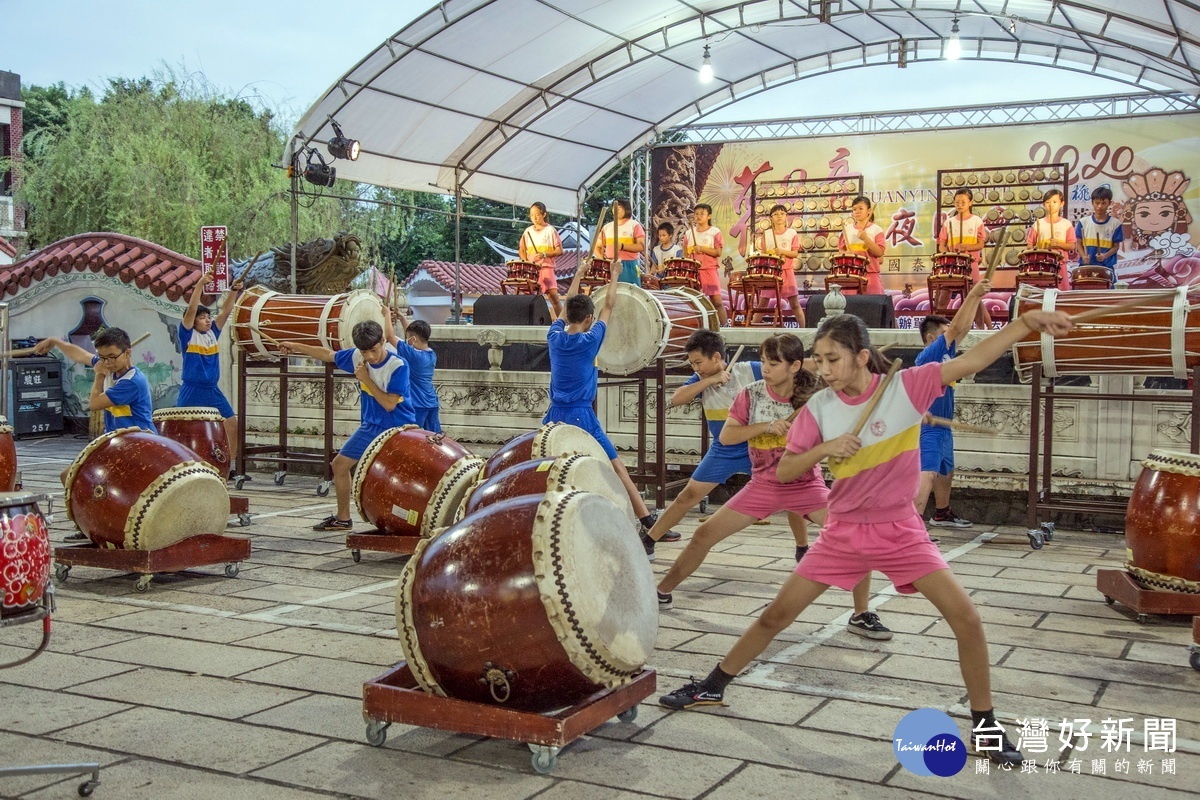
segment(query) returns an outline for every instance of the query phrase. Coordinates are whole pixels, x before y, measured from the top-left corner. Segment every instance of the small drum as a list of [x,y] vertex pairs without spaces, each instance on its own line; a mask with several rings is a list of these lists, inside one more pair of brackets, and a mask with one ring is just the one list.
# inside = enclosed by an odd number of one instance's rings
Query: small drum
[[[719,330],[719,321],[712,303],[698,291],[683,287],[650,292],[629,284],[616,284],[619,296],[609,320],[607,333],[598,354],[597,363],[601,370],[614,375],[630,375],[652,364],[660,357],[670,359],[674,365],[686,362],[685,344],[690,335],[699,329]],[[603,287],[592,296],[598,308],[602,305],[609,287]]]
[[352,328],[359,322],[374,321],[384,325],[384,311],[379,297],[366,289],[329,296],[313,295],[285,295],[257,286],[246,291],[237,299],[233,316],[234,343],[263,357],[277,357],[278,348],[265,337],[270,337],[284,343],[298,343],[336,350],[353,348]]
[[1078,266],[1071,270],[1069,277],[1071,288],[1075,290],[1108,290],[1113,288],[1112,273],[1109,268],[1095,265]]
[[8,424],[5,417],[0,416],[0,492],[6,492],[15,490],[17,475],[17,456],[14,438],[14,429]]
[[829,258],[832,264],[829,277],[849,277],[866,278],[869,262],[868,256],[856,253],[836,253]]
[[1130,498],[1126,516],[1127,568],[1138,581],[1152,588],[1200,593],[1200,516],[1196,513],[1200,500],[1200,456],[1155,449],[1142,463],[1144,468],[1138,478]]
[[606,259],[595,257],[591,261],[582,279],[583,282],[598,284],[606,284],[611,281],[612,273],[612,262]]
[[68,516],[87,537],[101,547],[148,551],[163,548],[195,535],[223,532],[231,509],[225,478],[193,451],[175,441],[134,428],[124,428],[105,434],[86,445],[67,472],[64,502]]
[[155,410],[152,419],[160,435],[184,445],[194,451],[223,475],[227,475],[232,467],[228,439],[222,416],[216,409],[208,407],[178,407]]
[[625,487],[607,459],[581,454],[573,454],[552,458],[533,460],[512,466],[477,485],[464,500],[460,518],[502,501],[529,495],[543,495],[548,492],[585,491],[599,494],[609,499],[626,513],[630,524],[636,528],[638,522]]
[[1046,378],[1071,375],[1122,374],[1184,378],[1200,363],[1200,309],[1189,303],[1186,286],[1177,288],[1173,296],[1164,297],[1163,292],[1155,290],[1063,291],[1022,286],[1016,296],[1016,316],[1033,309],[1058,310],[1072,314],[1131,301],[1140,295],[1147,298],[1145,303],[1082,325],[1055,339],[1033,331],[1013,346],[1013,360],[1022,381],[1029,381],[1032,364],[1041,363]]
[[542,713],[572,705],[600,690],[629,683],[653,653],[658,624],[653,573],[638,538],[632,534],[624,512],[600,495],[577,491],[516,498],[479,510],[432,538],[421,541],[401,573],[396,602],[397,627],[402,650],[415,680],[426,692],[489,705]]
[[516,435],[504,443],[484,464],[479,480],[484,481],[518,464],[537,459],[553,458],[564,455],[581,454],[589,455],[607,462],[608,457],[602,446],[586,430],[566,423],[553,422],[545,424],[536,430]]
[[660,279],[652,275],[646,274],[642,274],[640,277],[643,287],[649,290],[656,290],[662,288],[662,285]]
[[48,503],[47,495],[11,492],[0,492],[0,626],[12,622],[37,610],[50,578],[51,551],[47,523],[37,503]]
[[466,493],[476,480],[484,462],[447,436],[423,430],[414,424],[384,431],[370,443],[358,463],[353,478],[353,494],[362,517],[375,526],[380,533],[389,535],[428,536],[436,529],[451,524]]
[[670,258],[664,260],[665,276],[661,282],[668,287],[676,287],[680,286],[699,291],[701,287],[699,275],[700,262],[695,260],[687,258]]
[[510,260],[505,262],[507,273],[507,280],[519,280],[537,282],[540,267],[536,264],[520,260]]
[[1018,258],[1017,285],[1028,284],[1032,286],[1043,288],[1054,288],[1058,286],[1061,260],[1060,254],[1051,250],[1028,249],[1019,253]]
[[971,256],[961,253],[938,253],[933,256],[933,262],[932,277],[962,279],[971,277]]
[[768,254],[748,255],[746,259],[747,266],[746,277],[751,278],[761,278],[783,280],[783,266],[784,260],[778,256]]

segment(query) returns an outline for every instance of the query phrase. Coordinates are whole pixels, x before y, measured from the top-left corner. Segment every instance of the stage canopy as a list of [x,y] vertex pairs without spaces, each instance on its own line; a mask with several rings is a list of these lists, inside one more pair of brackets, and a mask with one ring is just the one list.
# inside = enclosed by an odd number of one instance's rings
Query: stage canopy
[[[1200,6],[1186,0],[975,0],[971,2],[908,0],[767,0],[741,3],[663,0],[448,0],[407,25],[347,72],[305,113],[294,132],[298,145],[321,145],[333,135],[330,119],[363,145],[358,162],[336,161],[338,178],[410,190],[454,192],[457,182],[466,193],[523,206],[540,199],[556,212],[574,214],[583,189],[664,130],[689,123],[723,106],[790,82],[855,68],[943,59],[957,18],[963,59],[1040,65],[1118,80],[1137,90],[1200,93]],[[697,77],[707,43],[716,79],[704,84]],[[1058,99],[1049,69],[1045,99]],[[962,96],[977,99],[979,86]]]

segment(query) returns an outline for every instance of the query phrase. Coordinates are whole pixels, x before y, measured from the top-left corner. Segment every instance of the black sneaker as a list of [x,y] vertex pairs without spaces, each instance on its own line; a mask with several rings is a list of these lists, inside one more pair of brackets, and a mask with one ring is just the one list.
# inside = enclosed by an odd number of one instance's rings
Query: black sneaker
[[882,624],[878,615],[870,610],[851,617],[848,624],[849,630],[857,634],[873,640],[889,640],[893,638],[893,632]]
[[660,611],[665,611],[673,609],[673,594],[657,592],[658,606]]
[[655,541],[648,534],[647,530],[644,526],[640,528],[639,535],[649,562],[655,561]]
[[701,682],[696,682],[693,677],[691,682],[669,694],[659,697],[660,705],[677,710],[683,710],[702,705],[725,705],[723,698],[723,692],[714,692],[706,689]]
[[809,550],[809,546],[796,546],[795,553],[796,562],[799,563],[804,556]]
[[997,723],[993,723],[994,727],[978,727],[972,730],[970,751],[975,755],[986,757],[993,763],[1003,766],[1020,766],[1024,760],[1022,754],[1010,740]]
[[947,509],[935,511],[928,523],[933,526],[956,528],[970,528],[973,524],[971,521],[957,517],[951,509]]
[[335,515],[331,515],[323,520],[319,523],[313,526],[313,531],[334,531],[351,530],[353,527],[353,522],[349,520],[340,520]]
[[673,530],[669,530],[666,534],[663,535],[659,541],[670,543],[675,543],[681,541],[681,535],[677,532]]
[[64,541],[80,541],[87,540],[88,537],[83,533],[78,531],[67,535],[64,537]]

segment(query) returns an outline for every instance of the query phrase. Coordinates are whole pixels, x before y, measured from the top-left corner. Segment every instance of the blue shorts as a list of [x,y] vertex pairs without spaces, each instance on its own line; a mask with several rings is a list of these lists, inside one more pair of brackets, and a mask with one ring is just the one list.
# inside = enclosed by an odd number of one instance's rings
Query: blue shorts
[[618,282],[628,283],[641,286],[640,274],[638,268],[638,260],[621,260],[622,267]]
[[436,433],[442,433],[440,423],[438,407],[427,408],[415,407],[415,424],[424,430]]
[[751,466],[746,445],[730,446],[714,442],[692,474],[691,479],[696,482],[722,484],[726,482],[732,475],[740,473],[751,474]]
[[543,419],[543,423],[562,422],[581,428],[589,433],[602,447],[610,460],[617,458],[617,451],[605,433],[594,411],[590,405],[584,406],[580,405],[558,406],[552,404]]
[[338,454],[355,461],[359,460],[372,441],[382,433],[389,429],[385,427],[364,425],[354,432],[340,449]]
[[178,394],[177,405],[181,407],[215,407],[222,417],[226,419],[234,416],[234,410],[218,387],[199,386],[185,382],[181,384]]
[[922,472],[934,472],[940,475],[948,475],[955,470],[953,439],[952,432],[949,428],[923,425],[920,434],[920,456]]

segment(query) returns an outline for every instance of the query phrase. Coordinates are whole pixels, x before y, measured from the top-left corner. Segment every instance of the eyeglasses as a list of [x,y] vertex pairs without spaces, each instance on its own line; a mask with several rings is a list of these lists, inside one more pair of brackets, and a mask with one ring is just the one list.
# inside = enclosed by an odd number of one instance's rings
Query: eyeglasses
[[130,352],[129,350],[125,350],[120,353],[116,355],[108,356],[98,355],[98,360],[105,362],[115,362],[126,354]]

